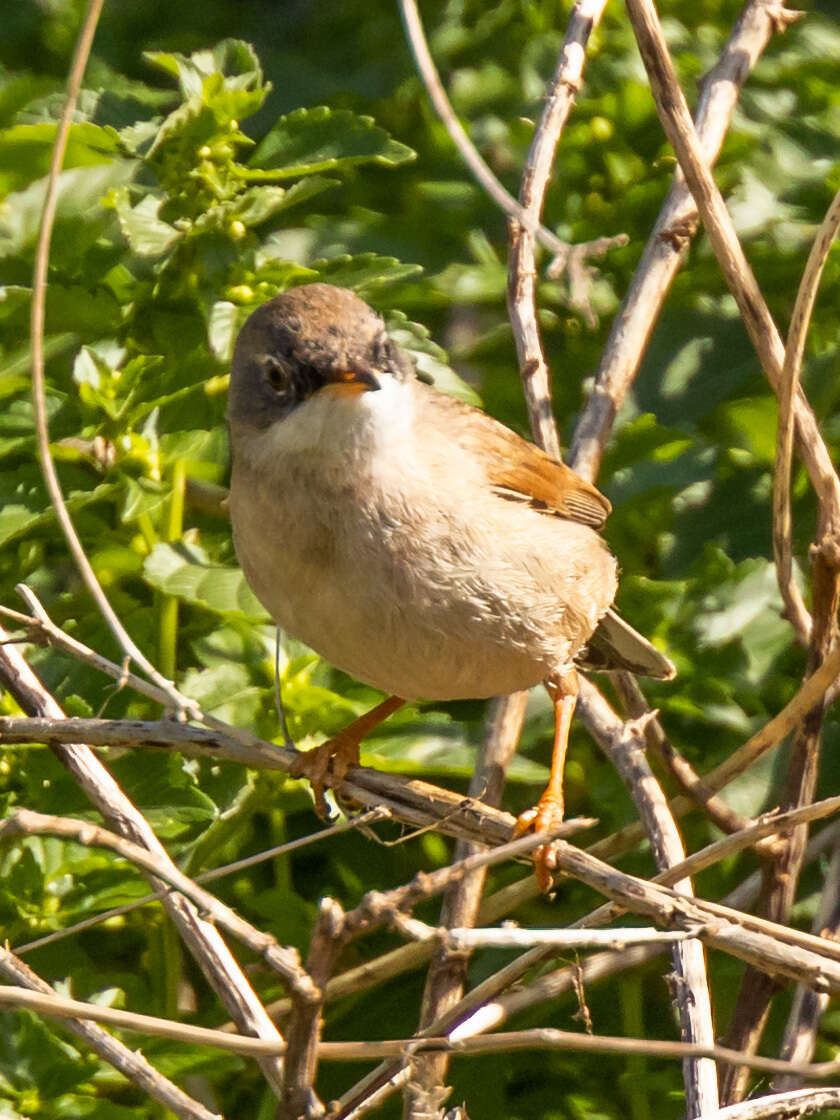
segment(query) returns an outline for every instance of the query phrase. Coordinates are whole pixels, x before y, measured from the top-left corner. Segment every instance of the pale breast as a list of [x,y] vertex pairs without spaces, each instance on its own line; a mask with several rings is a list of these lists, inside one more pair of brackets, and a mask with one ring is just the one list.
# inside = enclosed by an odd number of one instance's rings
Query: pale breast
[[[333,664],[373,687],[408,698],[448,699],[491,696],[533,686],[553,671],[568,665],[611,602],[615,592],[616,564],[598,536],[585,526],[545,516],[495,496],[484,487],[468,458],[443,442],[418,449],[408,437],[378,455],[373,473],[357,437],[352,451],[342,456],[336,447],[328,465],[303,450],[278,447],[258,458],[235,451],[230,505],[237,553],[250,585],[280,626],[312,647]],[[447,485],[439,487],[427,468],[445,456]],[[318,437],[341,441],[341,427]]]

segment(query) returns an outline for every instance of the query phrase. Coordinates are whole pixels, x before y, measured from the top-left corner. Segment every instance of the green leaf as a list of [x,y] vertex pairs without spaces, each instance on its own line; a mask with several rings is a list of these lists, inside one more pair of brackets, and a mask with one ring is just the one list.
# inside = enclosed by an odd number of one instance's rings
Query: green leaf
[[249,163],[253,167],[265,167],[280,171],[289,178],[369,163],[397,166],[415,159],[415,152],[407,146],[393,139],[369,117],[356,115],[348,110],[335,110],[322,106],[311,109],[301,109],[280,118],[258,146]]
[[365,292],[377,287],[416,276],[422,272],[422,266],[402,262],[395,258],[380,256],[374,253],[363,253],[355,256],[345,255],[313,261],[311,266],[317,273],[319,279],[340,287],[346,287]]
[[144,574],[148,583],[158,590],[191,604],[205,608],[218,614],[260,621],[266,617],[266,612],[249,588],[241,571],[237,568],[227,567],[210,562],[204,550],[195,545],[158,543],[145,561]]
[[[0,544],[4,544],[26,532],[50,523],[54,515],[49,503],[40,470],[31,464],[0,475]],[[78,511],[90,503],[101,500],[118,492],[119,485],[114,483],[103,483],[89,490],[70,490],[65,492],[67,506],[71,513]]]
[[[63,171],[59,177],[57,218],[61,221],[74,221],[80,228],[90,221],[102,221],[107,215],[100,203],[111,188],[125,184],[133,178],[138,168],[137,161],[115,159],[105,164]],[[16,255],[35,242],[40,226],[47,180],[43,178],[32,183],[25,189],[11,193],[0,205],[0,258]]]
[[133,252],[143,258],[155,259],[163,255],[182,237],[183,233],[159,218],[159,211],[164,201],[151,194],[145,194],[136,205],[131,205],[128,188],[112,192],[111,198],[116,209],[120,227]]
[[419,374],[425,379],[431,380],[440,390],[477,407],[481,406],[481,399],[476,391],[462,379],[448,363],[445,351],[434,342],[426,328],[410,320],[402,311],[391,311],[385,317],[389,336],[404,350],[409,353]]
[[[0,133],[0,197],[19,189],[48,173],[57,130],[56,124],[46,123],[21,124]],[[65,170],[110,162],[119,152],[119,136],[113,128],[103,128],[91,123],[71,124],[63,166]]]
[[220,73],[229,89],[249,89],[263,85],[262,70],[254,48],[247,42],[237,39],[224,39],[209,50],[197,51],[188,56],[175,52],[171,53],[151,51],[146,51],[143,56],[146,60],[177,79],[185,98],[199,96],[203,93],[205,79]]

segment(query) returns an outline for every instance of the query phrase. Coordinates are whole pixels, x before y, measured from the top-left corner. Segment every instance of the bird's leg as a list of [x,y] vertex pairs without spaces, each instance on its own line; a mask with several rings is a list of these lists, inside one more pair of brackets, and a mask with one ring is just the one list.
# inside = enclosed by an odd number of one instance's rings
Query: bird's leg
[[317,747],[299,754],[290,771],[293,777],[304,777],[310,781],[315,798],[316,813],[324,819],[329,815],[324,795],[327,778],[331,778],[331,785],[340,783],[350,768],[360,765],[360,743],[363,738],[404,704],[405,700],[396,696],[390,696],[375,707],[355,720],[336,735]]
[[[552,830],[564,820],[564,795],[563,786],[565,762],[571,723],[578,696],[577,672],[573,668],[545,682],[546,688],[553,703],[555,714],[555,733],[549,783],[536,805],[519,816],[515,829],[515,835],[519,836],[529,832],[538,832]],[[536,848],[534,855],[535,870],[541,890],[546,893],[551,887],[553,880],[554,860],[552,844]]]

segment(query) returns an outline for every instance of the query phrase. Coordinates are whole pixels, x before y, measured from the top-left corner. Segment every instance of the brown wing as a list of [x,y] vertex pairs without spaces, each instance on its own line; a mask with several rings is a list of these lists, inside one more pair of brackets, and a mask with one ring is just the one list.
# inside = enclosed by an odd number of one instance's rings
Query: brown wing
[[423,386],[422,391],[435,394],[439,406],[448,409],[453,423],[459,430],[459,442],[485,463],[489,482],[500,495],[511,500],[527,502],[535,508],[550,514],[599,528],[611,511],[611,504],[597,489],[574,472],[486,414],[435,389]]

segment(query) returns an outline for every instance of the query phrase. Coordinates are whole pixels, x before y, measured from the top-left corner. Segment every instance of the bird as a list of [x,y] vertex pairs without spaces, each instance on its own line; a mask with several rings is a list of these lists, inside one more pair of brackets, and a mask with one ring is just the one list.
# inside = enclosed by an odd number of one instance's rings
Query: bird
[[[518,818],[516,833],[554,829],[564,818],[563,768],[577,692],[577,669],[616,670],[668,679],[676,672],[670,660],[620,617],[612,607],[618,584],[618,563],[598,531],[612,509],[606,497],[574,471],[480,410],[435,388],[417,375],[410,356],[390,338],[382,317],[350,290],[316,282],[289,289],[255,309],[244,323],[234,347],[227,412],[232,458],[229,504],[235,550],[248,584],[280,628],[304,642],[333,665],[388,697],[328,743],[300,754],[294,773],[311,781],[320,811],[328,775],[335,785],[360,758],[360,739],[404,702],[487,698],[545,684],[555,710],[555,738],[548,786],[536,805]],[[547,891],[552,881],[551,845],[543,845],[534,856],[540,886]]]

